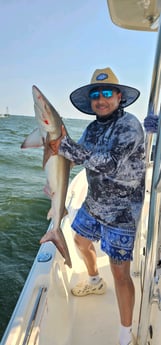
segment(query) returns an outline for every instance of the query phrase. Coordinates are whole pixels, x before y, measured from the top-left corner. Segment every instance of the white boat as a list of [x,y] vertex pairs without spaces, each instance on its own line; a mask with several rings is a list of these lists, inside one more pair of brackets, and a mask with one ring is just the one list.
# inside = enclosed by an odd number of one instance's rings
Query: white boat
[[[81,298],[74,297],[71,293],[71,288],[81,279],[86,279],[87,274],[85,266],[75,246],[73,239],[73,233],[70,224],[86,195],[87,185],[85,170],[82,170],[73,180],[69,186],[67,196],[66,203],[68,210],[68,215],[63,219],[62,228],[70,251],[73,268],[64,265],[64,260],[51,242],[41,245],[4,335],[0,345],[85,345],[89,344],[114,345],[118,344],[119,315],[116,300],[112,276],[107,255],[100,251],[99,244],[96,246],[99,270],[101,275],[107,283],[107,293],[101,296],[91,295]],[[136,292],[136,298],[133,322],[133,331],[137,345],[159,345],[161,341],[161,252],[160,194],[161,190],[161,174],[160,170],[161,144],[161,133],[159,129],[156,141],[154,164],[151,160],[152,135],[147,135],[147,164],[145,200],[139,226],[134,253],[134,259],[131,269]],[[134,0],[109,0],[108,5],[111,17],[114,23],[126,28],[151,31],[158,30],[158,41],[149,101],[149,112],[157,112],[161,78],[161,26],[157,22],[161,12],[161,1],[145,0],[140,1]],[[159,128],[161,127],[161,120],[159,120]],[[161,119],[161,110],[159,115]]]

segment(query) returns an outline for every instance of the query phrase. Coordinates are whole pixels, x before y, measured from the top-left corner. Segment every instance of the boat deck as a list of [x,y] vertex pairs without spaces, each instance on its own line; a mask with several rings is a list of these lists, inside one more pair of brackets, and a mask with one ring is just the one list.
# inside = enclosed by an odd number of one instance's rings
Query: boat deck
[[[101,345],[111,345],[118,344],[119,320],[119,316],[112,275],[110,269],[108,257],[101,252],[99,248],[99,243],[96,246],[98,257],[98,265],[100,274],[107,283],[107,293],[103,295],[91,295],[83,297],[77,297],[73,296],[70,290],[78,281],[87,279],[87,273],[83,262],[79,254],[71,255],[73,264],[73,271],[70,277],[70,269],[62,267],[62,262],[59,267],[59,253],[57,253],[58,257],[57,262],[54,264],[53,271],[54,284],[50,285],[50,290],[48,291],[47,304],[46,310],[43,316],[43,320],[39,337],[39,344],[44,345],[44,344],[65,345],[93,345],[101,343]],[[136,336],[139,315],[140,295],[140,277],[133,277],[134,282],[137,291],[133,327]],[[75,248],[70,252],[74,253]]]

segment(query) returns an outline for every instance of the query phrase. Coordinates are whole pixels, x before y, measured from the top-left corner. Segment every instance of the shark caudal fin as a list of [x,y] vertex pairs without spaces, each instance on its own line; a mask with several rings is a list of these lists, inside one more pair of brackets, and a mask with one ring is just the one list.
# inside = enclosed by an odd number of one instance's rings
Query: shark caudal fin
[[49,241],[53,242],[53,243],[57,248],[65,260],[64,264],[68,265],[69,268],[72,268],[72,264],[69,252],[68,247],[66,243],[66,241],[62,231],[60,227],[59,229],[53,230],[48,231],[41,239],[40,242],[41,244]]

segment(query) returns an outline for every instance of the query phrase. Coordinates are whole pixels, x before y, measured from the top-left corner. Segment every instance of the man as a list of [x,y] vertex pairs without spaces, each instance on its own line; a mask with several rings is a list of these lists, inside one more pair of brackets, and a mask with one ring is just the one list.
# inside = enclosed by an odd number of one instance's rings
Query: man
[[[72,228],[76,231],[75,242],[83,257],[89,276],[89,281],[85,285],[79,284],[72,289],[72,293],[76,296],[84,296],[91,293],[101,294],[106,292],[106,284],[100,276],[98,271],[96,254],[93,242],[100,240],[102,249],[109,257],[111,270],[113,275],[121,322],[119,344],[124,345],[132,344],[132,320],[135,296],[134,287],[130,274],[130,265],[138,221],[141,212],[144,196],[145,159],[144,148],[144,136],[142,127],[136,116],[124,111],[124,108],[136,101],[140,94],[138,90],[124,85],[120,85],[116,77],[110,68],[95,71],[90,84],[81,87],[73,92],[70,96],[71,101],[76,108],[84,113],[95,115],[96,119],[88,125],[80,141],[76,144],[62,129],[62,137],[50,143],[54,154],[58,153],[76,164],[83,164],[86,170],[88,185],[88,193],[84,202],[73,221]],[[48,233],[48,241],[52,235]]]

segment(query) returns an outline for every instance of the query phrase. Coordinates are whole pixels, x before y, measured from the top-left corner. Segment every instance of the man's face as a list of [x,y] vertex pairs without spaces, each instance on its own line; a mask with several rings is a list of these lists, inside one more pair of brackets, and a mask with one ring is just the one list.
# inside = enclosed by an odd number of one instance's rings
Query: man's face
[[[121,100],[121,96],[122,96],[121,92],[118,93],[118,91],[109,89],[104,87],[105,88],[99,88],[94,90],[93,92],[95,92],[95,94],[92,98],[92,90],[91,93],[91,98],[90,96],[91,102],[91,107],[94,112],[99,116],[103,117],[104,116],[111,115],[119,106]],[[103,93],[101,92],[102,90],[103,92]],[[96,98],[93,97],[97,96],[96,97]],[[103,91],[108,91],[106,92]],[[104,92],[104,96],[103,94]]]

